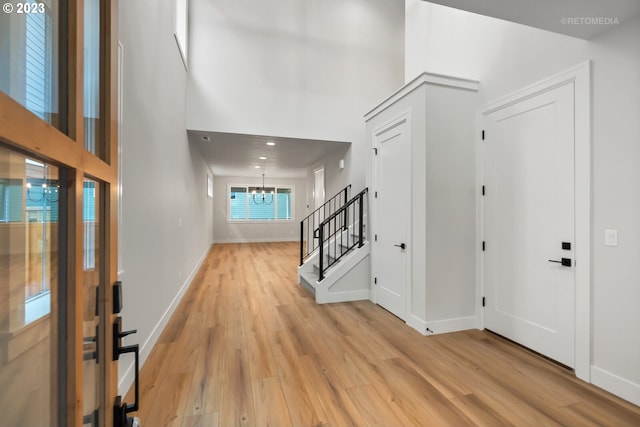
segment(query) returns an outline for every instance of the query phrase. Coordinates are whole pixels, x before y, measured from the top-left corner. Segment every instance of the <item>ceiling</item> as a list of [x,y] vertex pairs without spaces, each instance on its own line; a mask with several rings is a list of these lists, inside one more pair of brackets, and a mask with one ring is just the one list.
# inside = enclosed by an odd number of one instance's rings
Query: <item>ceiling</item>
[[608,30],[624,23],[640,14],[640,0],[427,0],[431,2],[479,14],[493,17],[586,40],[591,39]]
[[[193,145],[197,146],[214,175],[221,176],[258,177],[265,173],[266,177],[279,178],[304,178],[307,174],[307,168],[312,166],[327,156],[342,150],[346,151],[350,144],[347,142],[275,137],[241,134],[188,130],[189,140]],[[266,143],[271,142],[276,144],[271,146]]]

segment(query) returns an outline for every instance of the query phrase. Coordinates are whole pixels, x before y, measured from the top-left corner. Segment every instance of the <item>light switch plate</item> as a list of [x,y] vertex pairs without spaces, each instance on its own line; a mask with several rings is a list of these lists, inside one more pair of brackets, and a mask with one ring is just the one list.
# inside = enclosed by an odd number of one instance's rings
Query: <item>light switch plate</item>
[[605,229],[605,245],[608,246],[618,246],[618,230],[609,229]]

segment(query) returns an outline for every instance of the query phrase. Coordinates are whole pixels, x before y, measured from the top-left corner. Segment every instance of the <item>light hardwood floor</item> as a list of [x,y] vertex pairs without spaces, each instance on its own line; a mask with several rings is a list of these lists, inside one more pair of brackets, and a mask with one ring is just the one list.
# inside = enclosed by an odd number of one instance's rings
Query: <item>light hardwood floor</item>
[[141,371],[142,388],[140,417],[143,427],[318,426],[640,426],[640,408],[576,379],[573,374],[492,334],[478,330],[424,337],[370,301],[317,306],[311,296],[296,283],[298,244],[291,243],[215,245]]

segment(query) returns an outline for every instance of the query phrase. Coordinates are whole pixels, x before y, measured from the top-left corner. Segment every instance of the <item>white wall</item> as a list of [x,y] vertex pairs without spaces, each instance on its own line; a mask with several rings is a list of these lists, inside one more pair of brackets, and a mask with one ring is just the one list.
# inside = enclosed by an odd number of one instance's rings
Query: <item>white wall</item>
[[421,72],[425,71],[477,80],[481,82],[480,105],[563,70],[585,60],[588,42],[522,25],[470,13],[418,0],[406,0],[406,11],[405,81],[409,81]]
[[[406,0],[406,49],[405,76],[407,80],[424,70],[479,80],[481,103],[485,103],[587,60],[593,60],[592,89],[592,156],[592,366],[592,382],[640,405],[640,335],[637,327],[640,323],[640,262],[640,194],[637,190],[640,179],[640,51],[640,17],[589,41],[581,40],[427,3],[419,0]],[[604,247],[604,229],[619,229],[620,243],[618,247]]]
[[[312,165],[307,172],[308,180],[307,195],[308,215],[315,209],[315,205],[313,192],[314,188],[314,171],[320,167],[324,167],[325,183],[325,201],[327,201],[341,191],[349,183],[345,177],[348,173],[347,169],[340,169],[339,165],[340,159],[345,159],[348,155],[350,147],[344,147]],[[358,187],[352,186],[350,195],[354,196],[365,188],[362,186]],[[359,168],[364,166],[364,162],[360,160]]]
[[364,187],[366,166],[356,159],[363,159],[369,144],[364,143],[364,114],[375,104],[402,85],[404,69],[404,3],[396,0],[245,0],[241,1],[193,0],[191,4],[190,73],[188,84],[188,129],[353,142],[352,148],[345,158],[346,168],[337,187],[352,183],[358,188]]
[[[633,383],[628,385],[626,397],[640,406],[640,335],[638,328],[640,321],[640,202],[638,187],[640,180],[640,30],[640,18],[622,27],[604,34],[589,44],[589,55],[593,60],[593,170],[592,185],[593,205],[592,230],[593,242],[592,299],[593,321],[592,364],[596,367],[593,382],[618,389],[620,383],[606,373],[612,374]],[[604,229],[619,229],[619,247],[604,247]]]
[[300,222],[306,215],[306,197],[307,179],[286,179],[266,178],[265,186],[278,185],[295,187],[294,192],[294,221],[249,223],[241,222],[227,222],[228,202],[227,190],[229,185],[241,185],[258,186],[262,185],[261,178],[214,176],[214,211],[213,215],[214,227],[214,243],[251,242],[288,241],[297,241],[300,237]]
[[[185,114],[186,73],[173,36],[173,11],[172,2],[157,3],[150,0],[140,0],[132,2],[120,2],[119,36],[124,52],[123,68],[124,74],[122,139],[123,209],[121,252],[124,272],[122,276],[124,293],[123,328],[137,329],[138,333],[126,339],[128,343],[140,343],[142,361],[147,357],[181,295],[190,276],[212,243],[213,235],[212,222],[213,204],[206,194],[206,175],[208,170],[197,149],[190,147],[187,140]],[[125,393],[132,381],[132,358],[123,358],[119,369],[121,393]]]

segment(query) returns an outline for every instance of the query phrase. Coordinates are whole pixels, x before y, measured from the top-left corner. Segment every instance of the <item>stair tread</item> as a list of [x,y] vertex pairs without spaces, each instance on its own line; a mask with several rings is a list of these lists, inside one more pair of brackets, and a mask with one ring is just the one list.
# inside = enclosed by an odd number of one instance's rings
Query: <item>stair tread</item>
[[316,289],[315,290],[316,280],[317,278],[315,279],[307,277],[308,276],[304,273],[300,273],[300,285],[311,293],[315,295]]
[[306,272],[304,271],[300,273],[301,278],[309,285],[315,287],[315,283],[317,282],[318,277],[317,273],[315,273],[312,271],[308,271]]

